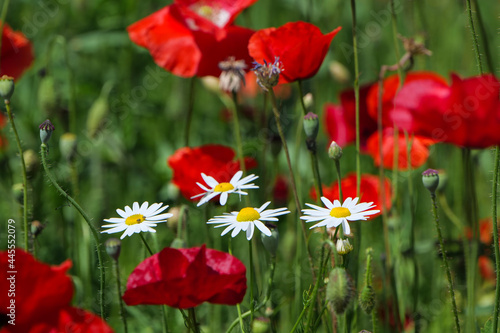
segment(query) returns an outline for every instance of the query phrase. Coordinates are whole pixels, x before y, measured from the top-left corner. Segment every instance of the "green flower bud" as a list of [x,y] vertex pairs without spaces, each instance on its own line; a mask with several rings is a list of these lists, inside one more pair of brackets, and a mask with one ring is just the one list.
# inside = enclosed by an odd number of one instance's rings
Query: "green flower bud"
[[319,130],[319,120],[317,115],[311,112],[310,112],[304,116],[303,127],[304,125],[304,132],[305,130],[307,140],[315,141]]
[[15,199],[19,204],[23,205],[24,201],[24,197],[23,191],[24,193],[24,187],[22,183],[15,183],[17,184],[13,184],[12,189],[13,194]]
[[88,113],[87,122],[87,130],[90,137],[94,138],[104,125],[109,112],[109,108],[108,97],[110,92],[112,88],[112,84],[108,81],[102,88],[100,95],[94,102],[91,106]]
[[375,305],[375,292],[372,286],[367,286],[365,285],[361,292],[359,296],[359,304],[363,311],[368,314],[371,313],[371,312]]
[[349,253],[353,250],[353,246],[350,244],[349,239],[337,239],[336,246],[337,253],[341,255],[345,255]]
[[425,187],[433,194],[434,194],[439,184],[439,178],[438,171],[433,169],[428,169],[422,173],[422,180]]
[[270,331],[270,318],[260,317],[259,318],[255,318],[253,322],[252,323],[252,328],[251,332],[256,333],[265,333]]
[[40,161],[38,155],[34,150],[30,149],[24,151],[23,155],[25,163],[27,175],[30,178],[35,175],[40,165]]
[[340,314],[344,313],[353,297],[353,285],[352,278],[349,276],[344,268],[336,267],[331,270],[329,277],[329,280],[326,291],[326,298],[331,304],[336,314],[340,315]]
[[39,126],[40,132],[40,136],[42,143],[47,144],[51,137],[52,133],[55,129],[55,128],[52,124],[48,118],[46,121],[45,121],[40,125]]
[[31,228],[31,233],[35,238],[40,235],[43,230],[45,227],[40,221],[36,220],[34,221],[31,222],[30,230]]
[[438,170],[439,178],[439,183],[437,189],[438,192],[442,192],[446,186],[448,181],[448,175],[446,171],[441,169],[442,170]]
[[118,260],[121,250],[121,242],[119,239],[115,238],[111,238],[105,241],[105,248],[108,255],[116,261]]
[[172,242],[170,246],[172,248],[178,249],[185,248],[186,248],[187,244],[186,243],[183,239],[177,238],[175,238]]
[[303,98],[304,105],[306,110],[309,110],[313,108],[314,100],[313,95],[311,93],[307,93]]
[[4,99],[5,100],[10,100],[11,97],[14,91],[15,86],[14,82],[14,78],[6,75],[3,75],[0,79],[0,97]]
[[59,147],[61,155],[68,161],[72,161],[76,155],[77,139],[76,135],[72,133],[68,132],[61,135],[59,142]]
[[273,225],[269,223],[266,223],[266,225],[271,231],[271,236],[266,236],[265,234],[261,233],[261,239],[263,244],[266,249],[273,257],[276,256],[277,251],[279,242],[279,234],[277,228]]
[[332,141],[328,150],[328,154],[331,159],[338,161],[342,157],[343,151],[342,153],[342,148],[334,141]]
[[40,110],[44,112],[46,116],[53,116],[54,112],[59,111],[61,98],[60,90],[57,85],[53,77],[49,75],[42,77],[39,85],[38,92],[38,105]]

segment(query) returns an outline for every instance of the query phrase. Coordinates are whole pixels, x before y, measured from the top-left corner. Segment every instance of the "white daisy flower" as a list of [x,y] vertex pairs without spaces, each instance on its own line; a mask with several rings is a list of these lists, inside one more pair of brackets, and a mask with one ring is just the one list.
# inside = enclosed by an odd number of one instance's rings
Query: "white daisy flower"
[[367,220],[367,216],[375,214],[380,212],[380,210],[367,210],[374,207],[373,202],[367,203],[361,203],[357,204],[359,198],[347,198],[342,205],[336,199],[333,203],[325,197],[321,197],[321,201],[325,204],[326,208],[321,207],[311,204],[306,203],[306,205],[314,209],[303,209],[302,211],[305,215],[300,217],[300,219],[305,220],[305,223],[321,221],[310,228],[320,227],[324,226],[328,228],[342,226],[345,235],[350,235],[350,227],[347,221]]
[[191,197],[191,199],[201,196],[203,196],[197,206],[200,206],[209,201],[213,198],[220,194],[220,205],[225,205],[227,201],[229,193],[237,193],[241,195],[247,195],[247,193],[242,191],[244,189],[255,189],[259,187],[254,184],[247,184],[250,182],[258,178],[259,177],[252,174],[241,179],[243,172],[239,171],[231,178],[230,182],[224,182],[220,183],[216,181],[213,177],[205,175],[204,173],[200,173],[206,183],[210,188],[205,187],[203,184],[197,182],[197,185],[206,192]]
[[264,210],[270,203],[270,201],[264,204],[259,208],[247,207],[235,212],[227,213],[221,216],[217,216],[211,219],[206,223],[211,224],[221,224],[215,227],[228,227],[222,232],[221,237],[232,230],[231,236],[234,238],[240,231],[245,231],[248,241],[252,238],[254,232],[255,226],[264,234],[267,236],[271,236],[271,231],[260,221],[278,221],[277,215],[278,216],[290,213],[287,208],[283,208]]
[[174,215],[169,213],[159,214],[170,206],[162,206],[163,203],[155,203],[148,207],[148,202],[144,202],[140,207],[138,202],[134,202],[132,208],[126,205],[125,210],[117,209],[116,211],[122,218],[113,218],[103,220],[112,224],[103,225],[102,228],[111,228],[100,232],[110,234],[125,231],[121,236],[120,239],[122,239],[126,236],[130,236],[135,233],[146,232],[156,232],[154,228],[157,223],[166,222],[168,218],[172,217]]

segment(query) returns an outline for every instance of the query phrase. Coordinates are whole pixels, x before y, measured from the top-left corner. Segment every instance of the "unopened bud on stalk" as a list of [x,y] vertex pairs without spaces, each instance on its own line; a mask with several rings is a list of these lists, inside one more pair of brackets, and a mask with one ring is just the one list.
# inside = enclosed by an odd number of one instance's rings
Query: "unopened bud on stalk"
[[121,242],[119,239],[115,238],[111,238],[105,241],[105,248],[108,255],[116,261],[118,260],[121,250]]
[[69,161],[71,161],[74,159],[76,152],[77,142],[77,138],[75,134],[68,132],[63,134],[60,138],[59,143],[59,147],[61,155]]
[[35,238],[40,235],[43,230],[45,227],[40,221],[36,220],[35,220],[31,222],[31,233]]
[[276,256],[277,251],[279,242],[279,234],[277,229],[276,226],[270,223],[266,223],[266,225],[271,231],[271,236],[266,236],[265,234],[261,233],[261,239],[263,244],[266,249],[273,257]]
[[11,97],[14,91],[15,86],[14,82],[14,78],[6,75],[3,75],[0,79],[0,97],[4,99],[5,100],[10,100]]
[[342,148],[334,141],[332,141],[328,150],[328,156],[332,159],[336,161],[340,160],[341,156],[342,158],[343,151],[342,153]]
[[349,253],[353,250],[353,246],[350,244],[349,239],[339,239],[341,238],[337,239],[336,246],[337,253],[341,255],[345,255]]
[[363,311],[368,314],[371,313],[371,312],[375,305],[375,292],[372,286],[365,285],[361,292],[359,296],[359,304]]
[[340,267],[334,267],[330,273],[326,293],[326,298],[331,304],[336,314],[340,314],[344,313],[353,297],[353,284],[352,279],[347,273],[345,269]]
[[42,143],[47,144],[50,139],[51,136],[53,131],[55,130],[55,128],[48,118],[46,121],[45,121],[40,125],[39,126],[40,132],[40,136]]
[[19,204],[23,205],[24,201],[24,185],[21,183],[15,183],[14,185],[13,183],[12,189],[13,195],[15,199]]
[[434,194],[439,184],[439,178],[438,171],[433,169],[428,169],[422,173],[422,177],[423,185],[433,194]]
[[252,328],[251,332],[256,333],[265,333],[269,332],[270,326],[270,318],[260,317],[259,318],[255,318],[253,322],[252,323]]
[[39,158],[37,153],[31,149],[27,149],[29,150],[24,151],[23,155],[26,167],[27,176],[30,178],[35,175],[40,165],[40,163]]
[[303,125],[307,140],[312,140],[312,141],[316,140],[319,128],[319,120],[317,115],[311,112],[308,112],[304,117]]

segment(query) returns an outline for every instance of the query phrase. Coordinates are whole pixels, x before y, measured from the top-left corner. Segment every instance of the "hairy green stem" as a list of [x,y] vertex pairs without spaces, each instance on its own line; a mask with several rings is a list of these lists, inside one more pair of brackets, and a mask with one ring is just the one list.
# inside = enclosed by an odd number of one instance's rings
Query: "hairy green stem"
[[93,237],[96,244],[96,250],[99,264],[100,284],[99,294],[100,306],[100,314],[101,318],[104,318],[104,307],[105,301],[104,296],[105,268],[103,263],[102,254],[102,245],[99,239],[99,233],[96,227],[92,224],[91,219],[88,215],[75,200],[60,187],[52,173],[49,168],[47,160],[47,146],[44,142],[41,145],[41,151],[42,163],[46,174],[52,184],[60,194],[70,202],[73,206],[80,214],[86,222],[90,229]]
[[9,120],[13,131],[17,146],[20,159],[21,159],[23,186],[23,218],[24,240],[24,246],[27,252],[32,252],[29,245],[30,243],[30,233],[28,227],[28,186],[26,166],[24,158],[24,155],[21,143],[14,120],[12,112],[10,105],[10,100],[4,100]]
[[144,237],[142,232],[138,234],[140,235],[140,237],[146,248],[149,254],[152,255],[154,254],[150,247],[146,241]]
[[500,304],[500,260],[499,237],[498,232],[497,209],[498,187],[498,180],[500,157],[500,148],[497,146],[495,150],[495,159],[493,172],[492,193],[492,211],[493,233],[493,240],[495,257],[496,275],[496,284],[495,301],[493,317],[493,328],[492,332],[497,333],[498,329],[499,310]]
[[119,264],[117,260],[114,260],[113,264],[114,266],[116,278],[118,302],[120,307],[120,316],[123,324],[124,330],[125,333],[128,333],[128,328],[126,315],[124,307],[122,298],[121,297],[121,286],[120,273]]
[[191,322],[193,332],[195,333],[199,333],[200,331],[199,324],[197,323],[195,309],[194,307],[188,309],[188,315]]
[[339,197],[339,201],[341,202],[342,205],[343,201],[343,196],[341,182],[341,175],[340,162],[337,158],[335,161],[336,172],[338,181]]
[[473,41],[474,48],[474,52],[476,57],[477,64],[480,74],[484,73],[479,47],[479,43],[477,34],[476,34],[474,21],[472,13],[471,2],[471,0],[466,0],[466,9],[468,16],[469,22],[469,26]]
[[355,114],[356,136],[356,166],[357,184],[356,191],[358,198],[360,194],[361,169],[360,156],[360,129],[359,100],[359,73],[358,52],[357,45],[356,22],[356,9],[355,0],[351,0],[352,24],[353,49],[354,59],[354,69],[355,75],[354,84],[355,106]]
[[249,246],[249,261],[250,273],[249,271],[250,277],[250,304],[251,322],[253,321],[254,317],[255,306],[254,293],[254,285],[255,281],[254,277],[253,256],[252,239],[248,240]]
[[184,133],[184,144],[187,148],[189,145],[190,135],[190,131],[194,106],[195,84],[196,77],[194,77],[190,80],[189,89],[188,103],[186,121]]
[[437,207],[436,196],[434,192],[431,192],[432,210],[440,247],[440,250],[445,268],[449,289],[451,296],[452,305],[454,316],[456,329],[458,333],[460,333],[460,325],[458,315],[458,311],[456,303],[453,282],[450,268],[447,257],[440,226],[439,219],[437,211]]

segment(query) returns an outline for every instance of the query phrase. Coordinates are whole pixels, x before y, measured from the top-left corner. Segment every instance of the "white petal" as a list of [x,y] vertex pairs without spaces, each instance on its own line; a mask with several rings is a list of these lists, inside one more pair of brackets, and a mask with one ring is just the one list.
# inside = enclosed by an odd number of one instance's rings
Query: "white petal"
[[349,235],[350,233],[350,227],[348,222],[344,219],[342,222],[343,230],[345,235]]
[[117,209],[116,211],[121,217],[126,218],[128,217],[127,213],[124,211],[120,209]]
[[254,220],[255,227],[256,225],[258,229],[267,236],[271,236],[272,235],[271,232],[261,221],[257,220],[255,222]]
[[235,188],[236,186],[234,185],[239,185],[237,184],[243,174],[243,172],[241,171],[239,171],[235,173],[231,179],[229,183],[232,184]]
[[221,234],[221,236],[223,236],[236,227],[236,225],[232,224],[228,226]]
[[213,192],[209,194],[208,194],[200,200],[201,201],[197,204],[197,208],[198,207],[209,201],[213,198],[217,196],[220,193],[218,192]]
[[227,202],[228,197],[228,193],[226,192],[222,192],[220,196],[220,205],[224,206]]
[[149,204],[148,201],[146,201],[140,206],[139,211],[139,213],[143,215],[146,215],[146,213],[148,209]]
[[268,208],[268,205],[272,202],[270,201],[269,201],[265,203],[259,208],[255,210],[260,213],[258,214],[262,213],[263,209],[264,211],[267,206]]
[[111,218],[109,219],[104,219],[103,221],[109,222],[112,223],[124,223],[125,221],[125,219],[123,218]]
[[321,197],[321,200],[326,207],[330,209],[332,209],[334,207],[331,201],[325,197]]
[[247,230],[246,231],[247,240],[251,240],[252,237],[254,232],[254,224],[252,223],[250,223]]
[[147,218],[148,221],[155,221],[164,220],[169,218],[173,216],[173,214],[169,213],[164,213],[166,214],[162,214],[150,217]]
[[201,175],[204,180],[205,181],[207,185],[209,185],[212,189],[219,184],[213,177],[205,175],[203,172]]
[[133,211],[135,214],[139,213],[139,207],[140,209],[138,202],[134,202],[132,207]]
[[234,229],[231,234],[231,237],[236,237],[236,236],[242,229],[242,225],[239,223],[234,225]]
[[125,206],[125,211],[126,217],[127,217],[133,214],[133,210],[128,206]]

